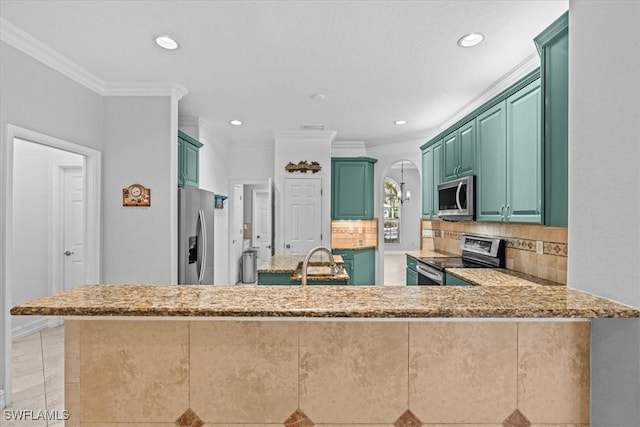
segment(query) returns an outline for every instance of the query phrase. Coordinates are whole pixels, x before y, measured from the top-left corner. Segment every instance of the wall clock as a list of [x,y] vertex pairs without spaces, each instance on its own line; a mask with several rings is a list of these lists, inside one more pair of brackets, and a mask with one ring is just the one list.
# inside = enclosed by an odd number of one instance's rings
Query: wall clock
[[147,188],[140,184],[134,184],[122,189],[123,206],[150,206],[150,189]]

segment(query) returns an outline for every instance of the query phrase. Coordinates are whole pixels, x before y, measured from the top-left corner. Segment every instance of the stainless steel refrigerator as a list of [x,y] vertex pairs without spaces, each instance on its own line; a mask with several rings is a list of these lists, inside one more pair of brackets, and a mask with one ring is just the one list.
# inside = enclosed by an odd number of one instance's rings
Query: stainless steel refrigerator
[[178,235],[179,245],[178,252],[179,284],[213,284],[214,276],[214,193],[191,187],[178,187],[178,194]]

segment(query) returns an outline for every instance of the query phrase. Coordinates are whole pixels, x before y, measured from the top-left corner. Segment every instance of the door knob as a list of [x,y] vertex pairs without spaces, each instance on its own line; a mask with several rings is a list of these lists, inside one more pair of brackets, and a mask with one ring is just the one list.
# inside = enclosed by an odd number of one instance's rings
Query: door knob
[[291,245],[290,244],[286,244],[285,247],[285,248],[290,249],[291,247]]
[[70,256],[74,254],[74,252],[68,250],[63,253],[66,256]]

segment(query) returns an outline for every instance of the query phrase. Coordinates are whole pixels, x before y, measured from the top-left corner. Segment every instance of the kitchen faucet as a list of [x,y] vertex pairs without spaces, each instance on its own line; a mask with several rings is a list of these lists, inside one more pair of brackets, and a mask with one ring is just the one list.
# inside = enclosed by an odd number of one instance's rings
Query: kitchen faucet
[[307,272],[309,261],[311,257],[314,253],[319,251],[324,252],[329,256],[330,267],[332,268],[333,274],[337,274],[339,272],[339,268],[335,261],[333,256],[330,250],[325,247],[320,246],[312,249],[308,252],[304,259],[302,267],[302,272],[301,285],[303,286],[307,284]]

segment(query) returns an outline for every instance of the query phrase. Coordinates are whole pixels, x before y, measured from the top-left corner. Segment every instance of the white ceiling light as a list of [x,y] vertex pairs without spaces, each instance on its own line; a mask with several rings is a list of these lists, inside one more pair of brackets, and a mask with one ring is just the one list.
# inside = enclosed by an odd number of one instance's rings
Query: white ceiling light
[[161,47],[168,50],[174,50],[178,49],[179,46],[177,42],[169,36],[167,35],[162,35],[164,36],[160,36],[156,37],[155,42]]
[[485,36],[481,33],[469,33],[460,38],[457,43],[459,47],[467,48],[475,46],[482,42]]
[[231,125],[238,126],[242,125],[244,123],[240,120],[234,119],[229,122]]
[[393,122],[395,123],[393,124],[400,125],[404,125],[408,123],[406,120],[397,120]]
[[323,94],[319,93],[315,93],[315,94],[310,95],[310,98],[316,101],[324,101],[326,98],[327,97]]

